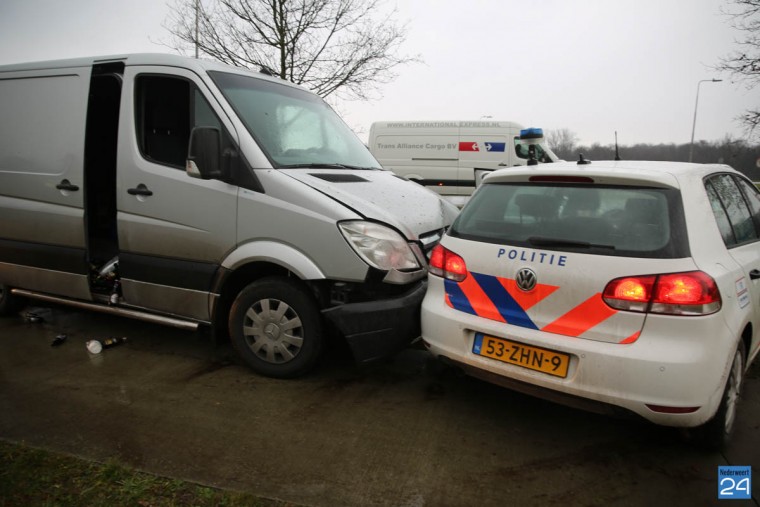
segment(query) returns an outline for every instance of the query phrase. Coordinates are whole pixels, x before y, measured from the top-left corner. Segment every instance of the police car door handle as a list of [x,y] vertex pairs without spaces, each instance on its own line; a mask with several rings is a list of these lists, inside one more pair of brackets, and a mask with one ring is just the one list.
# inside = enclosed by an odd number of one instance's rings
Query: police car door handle
[[750,279],[754,280],[756,279],[760,279],[760,270],[756,269],[754,269],[750,271],[749,276],[750,274]]
[[57,186],[56,184],[56,188],[60,190],[71,191],[77,191],[79,190],[79,186],[69,183],[71,182],[67,179],[63,179]]
[[131,188],[126,191],[131,195],[140,196],[152,196],[153,192],[148,189],[147,186],[141,183],[135,188]]

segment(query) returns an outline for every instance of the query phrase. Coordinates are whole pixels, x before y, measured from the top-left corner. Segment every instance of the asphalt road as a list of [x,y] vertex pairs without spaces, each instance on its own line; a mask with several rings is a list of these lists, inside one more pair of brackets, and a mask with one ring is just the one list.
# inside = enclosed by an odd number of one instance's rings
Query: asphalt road
[[[148,472],[306,505],[480,506],[493,505],[648,505],[691,506],[719,504],[717,470],[720,465],[752,465],[754,470],[754,500],[728,502],[732,506],[760,504],[760,365],[755,365],[746,381],[734,443],[723,453],[707,452],[682,441],[677,431],[634,421],[618,420],[556,405],[432,367],[426,352],[410,348],[387,363],[363,370],[356,369],[343,349],[334,347],[319,370],[308,378],[284,381],[259,377],[235,362],[228,345],[214,345],[208,336],[113,317],[65,309],[28,308],[44,318],[44,323],[28,324],[21,316],[0,319],[0,439],[98,460],[114,459]],[[91,356],[84,346],[88,339],[127,335],[128,343]],[[59,332],[68,335],[64,343],[54,348],[51,343]]]

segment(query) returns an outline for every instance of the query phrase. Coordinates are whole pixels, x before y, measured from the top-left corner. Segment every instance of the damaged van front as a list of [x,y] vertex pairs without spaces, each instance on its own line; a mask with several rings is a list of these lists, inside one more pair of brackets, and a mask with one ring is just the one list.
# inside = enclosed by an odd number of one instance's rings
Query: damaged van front
[[[343,335],[360,363],[388,356],[419,336],[419,309],[425,291],[427,257],[458,212],[432,192],[383,170],[360,140],[319,96],[287,82],[265,75],[214,63],[167,55],[134,55],[0,67],[0,104],[9,120],[22,127],[44,114],[46,123],[37,122],[35,143],[14,134],[0,141],[0,213],[14,219],[0,225],[0,241],[9,248],[0,250],[0,296],[5,301],[24,296],[189,328],[210,324],[220,335],[228,335],[241,358],[259,374],[280,377],[302,376],[317,364],[329,333]],[[59,107],[37,111],[40,98]],[[108,277],[98,276],[108,266]]]

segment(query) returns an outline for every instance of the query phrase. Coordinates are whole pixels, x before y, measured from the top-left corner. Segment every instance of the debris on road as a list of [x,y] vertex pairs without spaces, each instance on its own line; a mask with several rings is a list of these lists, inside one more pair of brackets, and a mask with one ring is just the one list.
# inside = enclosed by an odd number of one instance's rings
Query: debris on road
[[126,343],[128,337],[109,337],[102,341],[96,340],[90,340],[86,342],[86,346],[89,352],[93,354],[99,354],[103,349],[107,348],[111,348],[121,344]]
[[54,347],[59,346],[65,342],[67,338],[67,334],[58,334],[51,343],[51,346]]
[[103,344],[103,348],[110,348],[127,342],[127,337],[109,337],[104,340],[102,346]]
[[89,352],[93,354],[99,354],[102,350],[102,344],[97,340],[90,340],[86,342],[86,347]]
[[35,324],[44,322],[44,318],[37,314],[33,312],[27,312],[24,317],[25,321],[25,322]]

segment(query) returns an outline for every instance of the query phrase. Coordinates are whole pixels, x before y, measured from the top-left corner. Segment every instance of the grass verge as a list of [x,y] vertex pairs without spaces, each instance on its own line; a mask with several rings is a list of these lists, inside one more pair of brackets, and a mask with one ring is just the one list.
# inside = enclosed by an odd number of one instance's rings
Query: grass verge
[[115,462],[98,463],[6,442],[0,441],[0,507],[33,506],[135,506],[139,507],[190,506],[251,506],[271,507],[292,505],[247,494],[216,489],[178,480],[159,477],[129,468]]

